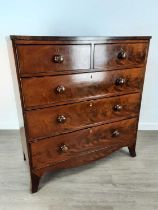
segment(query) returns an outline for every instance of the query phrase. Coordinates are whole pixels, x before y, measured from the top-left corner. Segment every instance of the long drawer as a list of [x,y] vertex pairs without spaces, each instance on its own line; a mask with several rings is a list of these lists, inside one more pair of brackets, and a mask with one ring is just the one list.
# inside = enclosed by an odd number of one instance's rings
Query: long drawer
[[61,71],[83,69],[89,69],[90,67],[90,55],[91,49],[90,45],[20,45],[18,46],[17,47],[17,51],[19,59],[19,66],[20,72],[21,74],[26,73],[37,73],[52,72],[57,71],[57,72]]
[[81,103],[71,104],[63,106],[59,106],[42,109],[33,110],[25,112],[25,118],[27,123],[27,127],[29,140],[40,138],[43,138],[56,135],[67,132],[93,125],[98,123],[111,122],[137,116],[139,110],[140,100],[140,93],[135,93],[137,94],[133,94],[101,99],[82,102]]
[[36,108],[44,106],[48,106],[52,104],[68,103],[76,100],[80,101],[88,98],[91,99],[95,97],[111,96],[117,94],[128,94],[128,93],[141,91],[143,83],[144,72],[144,68],[136,68],[132,69],[127,69],[115,71],[108,71],[91,73],[75,74],[59,76],[47,76],[41,77],[25,78],[21,79],[21,83],[24,102],[25,109]]
[[94,54],[94,68],[97,69],[109,69],[130,68],[136,66],[144,66],[146,62],[148,46],[148,43],[119,43],[119,42],[116,44],[97,44],[95,45]]
[[108,147],[112,147],[118,145],[121,147],[126,146],[133,142],[135,138],[137,123],[137,118],[132,118],[134,119],[125,120],[118,122],[103,125],[95,127],[74,132],[54,137],[49,138],[30,144],[32,156],[32,163],[34,168],[36,169],[48,166],[67,160],[76,156],[79,158],[79,155],[93,151],[96,151],[102,148]]

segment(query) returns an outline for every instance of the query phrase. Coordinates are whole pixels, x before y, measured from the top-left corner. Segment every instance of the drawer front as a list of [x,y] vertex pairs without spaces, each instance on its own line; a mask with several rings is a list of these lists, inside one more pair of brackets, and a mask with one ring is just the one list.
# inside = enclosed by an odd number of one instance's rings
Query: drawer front
[[74,104],[49,108],[41,109],[30,111],[26,111],[25,114],[27,124],[28,134],[30,140],[38,138],[44,138],[50,136],[56,135],[67,132],[82,128],[87,127],[94,124],[115,121],[137,116],[139,110],[140,100],[140,94],[136,94],[124,95],[124,96],[108,98],[101,99]]
[[[138,68],[133,69],[129,69],[114,71],[109,71],[90,73],[78,74],[59,76],[50,76],[27,78],[21,79],[22,88],[24,103],[25,108],[31,108],[43,106],[48,106],[52,104],[65,103],[72,101],[78,100],[82,100],[87,98],[91,99],[95,97],[106,96],[111,96],[115,94],[125,94],[133,92],[141,91],[143,83],[144,73],[144,69]],[[122,85],[121,81],[125,82]]]
[[96,151],[104,147],[120,145],[120,147],[127,146],[133,141],[135,140],[136,129],[137,125],[137,118],[132,118],[134,119],[125,120],[113,123],[103,125],[70,133],[57,136],[42,140],[31,144],[31,148],[33,167],[36,168],[40,168],[48,166],[80,155],[90,153],[90,151]]
[[90,67],[90,45],[19,45],[17,48],[18,55],[19,59],[19,63],[20,73],[37,73],[46,72],[61,71],[66,70],[85,69],[89,69]]
[[143,43],[123,44],[119,43],[117,44],[101,44],[95,45],[94,56],[94,68],[99,69],[113,69],[138,66],[144,66],[146,61],[148,46],[148,44],[147,43]]

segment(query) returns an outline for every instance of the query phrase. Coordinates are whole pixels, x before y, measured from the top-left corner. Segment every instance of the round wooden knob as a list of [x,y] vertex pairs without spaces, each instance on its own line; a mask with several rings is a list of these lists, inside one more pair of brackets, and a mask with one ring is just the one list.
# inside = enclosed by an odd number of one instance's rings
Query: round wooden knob
[[58,86],[56,89],[57,93],[61,93],[65,92],[65,87],[61,85],[62,86]]
[[126,83],[126,79],[122,78],[117,78],[119,79],[116,79],[115,83],[117,86],[121,86],[125,84]]
[[117,111],[121,111],[122,110],[122,106],[118,104],[114,106],[114,110]]
[[62,115],[58,117],[57,120],[59,123],[64,123],[66,121],[66,117],[63,115]]
[[66,145],[62,145],[60,148],[62,152],[67,152],[68,151],[68,147]]
[[117,57],[119,58],[117,59],[126,59],[127,55],[127,53],[122,49],[121,48],[120,52],[119,52]]
[[120,132],[117,130],[115,130],[112,134],[113,137],[116,137],[120,135]]
[[64,61],[64,57],[61,55],[56,55],[53,57],[53,61],[56,63],[62,63]]

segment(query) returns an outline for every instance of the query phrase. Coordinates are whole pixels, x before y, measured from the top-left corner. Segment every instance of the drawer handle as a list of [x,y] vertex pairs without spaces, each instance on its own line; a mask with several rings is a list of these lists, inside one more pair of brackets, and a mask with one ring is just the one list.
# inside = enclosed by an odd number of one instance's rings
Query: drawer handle
[[119,52],[117,57],[119,58],[117,59],[126,59],[127,55],[127,53],[122,49],[121,48],[120,52]]
[[117,111],[121,111],[123,107],[121,107],[123,106],[118,104],[114,106],[114,110]]
[[57,93],[61,93],[65,92],[65,87],[61,85],[62,86],[58,86],[56,89]]
[[67,152],[69,148],[65,145],[61,145],[60,149],[61,149],[62,152]]
[[62,63],[64,61],[64,57],[61,55],[56,55],[53,57],[53,61],[56,63]]
[[115,130],[112,134],[113,137],[116,137],[120,135],[120,132],[117,130]]
[[57,120],[59,123],[65,123],[66,119],[67,118],[63,115],[62,115],[58,117]]
[[115,83],[117,86],[121,86],[125,84],[126,83],[126,79],[122,78],[117,78],[119,79],[116,79]]

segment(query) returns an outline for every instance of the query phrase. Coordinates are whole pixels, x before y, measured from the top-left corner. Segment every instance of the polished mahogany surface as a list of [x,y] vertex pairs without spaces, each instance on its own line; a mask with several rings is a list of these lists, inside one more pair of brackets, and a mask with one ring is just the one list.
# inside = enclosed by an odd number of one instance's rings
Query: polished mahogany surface
[[[142,89],[143,80],[144,76],[144,72],[143,68],[134,68],[132,69],[128,69],[118,70],[116,75],[116,70],[110,71],[97,72],[91,73],[73,74],[58,76],[46,76],[40,77],[22,78],[21,81],[22,90],[24,101],[25,109],[38,108],[53,105],[71,103],[75,101],[81,101],[91,99],[98,97],[105,97],[138,92]],[[117,81],[121,78],[125,80],[124,84],[118,86]]]
[[26,40],[28,44],[30,40],[31,41],[65,41],[81,41],[79,40],[86,41],[104,41],[108,42],[112,40],[115,41],[115,40],[118,41],[118,40],[131,41],[138,42],[143,40],[145,42],[149,42],[147,41],[151,39],[151,36],[28,36],[14,35],[10,35],[11,40],[12,40],[17,43],[19,43],[21,40],[23,44],[24,44]]
[[89,69],[90,67],[90,50],[91,46],[90,45],[86,45],[82,44],[84,45],[25,45],[21,45],[17,47],[18,54],[19,58],[19,63],[20,73],[34,73],[45,72],[66,70],[85,69]]
[[[26,112],[26,119],[28,131],[28,136],[29,140],[51,136],[52,136],[82,128],[89,126],[93,126],[94,124],[98,124],[109,122],[116,121],[137,116],[138,114],[140,102],[140,94],[132,94],[130,95],[126,95],[118,97],[113,97],[94,100],[78,103],[62,106],[58,106],[51,108],[39,109],[31,111]],[[122,108],[119,110],[117,110],[116,106],[120,106]],[[80,113],[84,113],[83,115]],[[62,121],[62,117],[64,118]]]
[[126,68],[134,66],[144,66],[145,64],[147,53],[147,48],[148,44],[146,43],[132,43],[124,44],[120,43],[118,44],[96,44],[94,48],[94,68],[99,69],[106,69],[123,68],[121,67]]
[[41,176],[46,172],[66,168],[79,166],[102,158],[123,147],[127,146],[132,157],[136,157],[135,147],[141,100],[150,37],[149,36],[137,37],[54,37],[26,36],[11,36],[13,47],[21,100],[24,122],[24,129],[21,129],[21,139],[23,148],[24,156],[29,165],[31,181],[31,192],[37,192]]
[[121,146],[128,146],[129,142],[133,142],[135,135],[137,122],[138,121],[134,118],[128,120],[124,120],[120,122],[116,122],[95,127],[85,129],[71,133],[61,135],[57,137],[50,138],[36,142],[31,144],[31,148],[33,159],[33,168],[40,168],[48,166],[52,164],[56,164],[58,162],[64,161],[68,159],[72,158],[77,155],[83,155],[88,152],[94,150],[98,150],[105,147],[111,146],[115,146],[121,144]]

